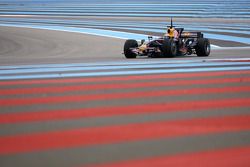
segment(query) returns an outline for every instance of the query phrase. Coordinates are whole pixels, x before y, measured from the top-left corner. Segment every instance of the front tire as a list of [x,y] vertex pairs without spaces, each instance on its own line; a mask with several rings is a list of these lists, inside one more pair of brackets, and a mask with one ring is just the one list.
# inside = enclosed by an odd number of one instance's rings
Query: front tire
[[131,51],[131,48],[137,48],[138,46],[138,44],[136,40],[130,39],[128,41],[127,39],[124,45],[124,53],[125,57],[129,59],[136,58],[137,54]]
[[210,45],[210,43],[208,39],[206,38],[199,38],[197,41],[197,47],[196,45],[195,49],[197,56],[202,57],[210,56],[209,55],[211,50]]
[[172,39],[166,39],[163,41],[162,48],[162,52],[164,57],[173,57],[177,55],[177,46],[176,42]]

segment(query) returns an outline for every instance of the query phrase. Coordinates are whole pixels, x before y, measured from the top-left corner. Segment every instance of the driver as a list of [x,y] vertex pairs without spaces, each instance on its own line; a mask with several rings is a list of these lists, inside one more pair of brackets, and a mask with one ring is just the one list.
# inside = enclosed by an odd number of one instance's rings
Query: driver
[[167,33],[163,36],[167,37],[172,38],[176,41],[178,41],[179,35],[178,31],[173,27],[172,26],[168,28],[167,31]]

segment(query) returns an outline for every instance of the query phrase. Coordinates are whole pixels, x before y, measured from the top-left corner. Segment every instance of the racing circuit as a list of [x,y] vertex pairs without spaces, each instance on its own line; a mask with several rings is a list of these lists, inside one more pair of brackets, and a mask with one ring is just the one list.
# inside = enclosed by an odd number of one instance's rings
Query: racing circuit
[[[250,4],[247,0],[233,1],[188,1],[178,0],[173,2],[158,0],[153,1],[147,0],[133,2],[129,0],[125,3],[99,0],[91,1],[75,0],[69,3],[62,0],[52,1],[32,1],[2,0],[0,4],[0,140],[0,166],[53,166],[130,167],[149,166],[249,166],[250,162],[250,52]],[[160,36],[165,32],[170,16],[174,17],[175,26],[183,27],[189,31],[202,31],[213,45],[210,57],[197,57],[196,55],[180,56],[173,58],[157,58],[139,57],[135,59],[126,59],[122,53],[125,39],[147,39],[147,35]]]

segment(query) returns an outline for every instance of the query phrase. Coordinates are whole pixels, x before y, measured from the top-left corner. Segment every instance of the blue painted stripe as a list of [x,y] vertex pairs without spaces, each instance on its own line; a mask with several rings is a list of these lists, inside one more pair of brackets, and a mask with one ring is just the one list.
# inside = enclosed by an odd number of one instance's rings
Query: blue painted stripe
[[144,59],[136,59],[138,60],[128,61],[116,61],[89,63],[77,63],[59,64],[45,64],[27,65],[18,65],[4,66],[0,66],[0,70],[5,70],[10,69],[8,70],[15,69],[20,69],[39,68],[51,68],[70,67],[75,67],[79,66],[83,67],[96,66],[111,66],[118,65],[116,66],[123,65],[137,65],[148,64],[150,61],[150,64],[162,64],[185,63],[195,63],[208,61],[214,59],[200,60],[201,59],[193,60],[195,59],[189,60],[175,60],[167,59],[159,61],[160,60],[156,60],[148,59],[150,60]]
[[40,11],[34,12],[28,12],[30,11],[22,12],[15,12],[7,11],[5,12],[0,12],[0,15],[25,15],[42,16],[46,15],[47,16],[97,16],[104,17],[102,16],[121,17],[121,16],[128,17],[175,17],[194,18],[234,18],[249,19],[250,17],[250,15],[246,13],[247,14],[240,14],[232,16],[233,15],[226,15],[225,13],[221,13],[210,15],[211,12],[205,13],[201,15],[197,16],[197,12],[196,14],[174,13],[123,13],[111,13],[106,12],[98,13],[90,13],[86,12],[78,13],[67,13],[61,12],[63,13],[56,12],[58,13],[52,12],[38,12]]
[[[105,3],[106,1],[78,1],[80,0],[75,1],[57,0],[52,2],[44,0],[42,1],[32,0],[26,1],[22,1],[22,6],[18,0],[10,0],[5,3],[9,5],[2,6],[2,9],[6,8],[11,11],[22,14],[31,10],[37,9],[37,12],[29,13],[32,14],[40,13],[42,14],[46,14],[46,11],[54,11],[53,14],[61,14],[57,11],[59,7],[64,12],[64,16],[75,13],[78,14],[87,9],[90,10],[95,10],[95,13],[99,12],[108,11],[112,11],[112,9],[123,9],[123,13],[130,9],[135,8],[135,11],[147,11],[149,12],[158,8],[164,11],[174,10],[178,12],[187,9],[191,11],[199,10],[200,12],[195,13],[190,17],[208,17],[231,18],[243,18],[243,16],[248,19],[249,13],[249,2],[246,0],[236,2],[232,0],[222,1],[194,1],[192,0],[187,2],[183,0],[179,1],[169,2],[162,0],[154,0],[154,4],[152,1],[139,1],[139,3],[136,3],[132,0],[121,1],[113,0],[108,1],[110,3]],[[145,16],[148,17],[152,17],[152,14]],[[136,13],[133,12],[132,15],[136,16]],[[41,12],[44,11],[44,13]]]
[[[16,24],[14,23],[26,24],[55,25],[60,26],[58,25],[69,26],[80,26],[85,27],[89,26],[90,27],[103,28],[104,26],[108,28],[128,28],[132,30],[136,28],[140,28],[139,30],[145,29],[146,28],[153,32],[157,32],[159,31],[159,29],[162,34],[165,30],[167,23],[159,23],[157,24],[136,22],[137,23],[131,22],[119,22],[105,21],[107,22],[99,21],[86,21],[66,20],[45,19],[44,20],[38,19],[25,19],[17,18],[19,19],[4,18],[0,18],[1,23]],[[220,25],[220,26],[215,25],[211,26],[206,25],[206,26],[199,25],[181,24],[180,25],[179,23],[175,25],[179,27],[184,26],[186,30],[191,31],[189,30],[196,31],[203,31],[222,32],[226,32],[239,34],[250,34],[250,28],[246,27],[239,27],[235,26],[235,27],[232,31],[231,29],[233,26],[225,26]],[[226,29],[226,28],[230,28],[230,29]]]
[[[36,28],[41,29],[58,30],[62,31],[75,32],[89,34],[102,36],[118,38],[124,39],[128,39],[130,38],[138,40],[145,39],[149,36],[147,35],[132,33],[115,31],[90,28],[79,28],[71,27],[57,26],[35,25],[29,24],[29,23],[25,25],[26,24],[20,23],[22,24],[0,24],[0,26],[6,26],[23,27]],[[204,33],[207,38],[223,40],[237,42],[241,43],[250,44],[250,38],[239,37],[227,35],[214,34],[210,33]],[[165,31],[163,29],[147,28],[126,27],[112,26],[108,27],[111,28],[121,28],[125,30],[135,30],[143,32],[144,31],[162,33]],[[102,28],[99,26],[89,26],[91,27]]]
[[196,68],[197,67],[202,67],[207,66],[205,67],[221,66],[225,66],[223,67],[230,66],[235,66],[246,65],[250,65],[250,62],[218,62],[212,63],[214,62],[210,63],[198,63],[178,64],[153,64],[137,65],[133,65],[105,66],[84,67],[74,66],[76,67],[70,66],[72,67],[50,68],[38,68],[22,69],[6,70],[2,70],[0,71],[0,75],[13,74],[32,73],[40,73],[59,72],[63,72],[68,71],[66,72],[80,71],[84,72],[85,71],[106,70],[113,70],[132,69],[136,69],[157,68],[177,68],[192,67]]
[[31,75],[27,75],[7,76],[0,76],[0,80],[6,80],[25,79],[34,79],[53,78],[60,78],[79,77],[89,77],[106,76],[110,76],[127,75],[131,75],[150,74],[171,73],[180,73],[199,72],[203,72],[222,71],[243,70],[250,70],[250,67],[216,67],[214,68],[201,68],[179,69],[174,69],[154,70],[144,70],[140,71],[136,70],[137,71],[119,71],[101,72],[97,72],[79,73],[75,73],[55,74],[51,74]]
[[[166,26],[167,22],[145,22],[131,21],[120,21],[114,20],[116,21],[110,20],[66,20],[50,19],[46,18],[42,19],[28,18],[0,18],[0,21],[17,22],[37,23],[50,24],[48,23],[68,24],[79,24],[86,25],[84,24],[99,25],[101,26],[106,25],[110,25],[114,24],[122,26],[137,26],[156,27],[162,27]],[[181,26],[190,27],[195,26],[195,28],[200,27],[206,28],[210,27],[215,28],[235,28],[244,30],[246,29],[250,30],[249,24],[245,23],[231,24],[213,23],[213,26],[210,25],[210,23],[188,23],[190,24],[178,22],[176,24],[177,26]]]
[[107,30],[98,29],[88,28],[78,28],[72,27],[54,26],[48,26],[30,25],[12,24],[0,24],[0,26],[7,26],[18,27],[31,28],[44,29],[49,30],[53,30],[71,32],[83,33],[86,34],[95,35],[109,37],[124,39],[127,39],[132,38],[138,40],[145,39],[149,36],[148,35],[138,34],[134,33],[122,32]]

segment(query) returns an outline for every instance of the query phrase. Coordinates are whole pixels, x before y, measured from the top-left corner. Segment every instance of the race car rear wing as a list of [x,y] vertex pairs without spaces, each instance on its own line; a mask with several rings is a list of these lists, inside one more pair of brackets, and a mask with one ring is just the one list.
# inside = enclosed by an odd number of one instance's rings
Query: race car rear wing
[[204,35],[200,32],[182,32],[180,36],[180,38],[203,38]]

